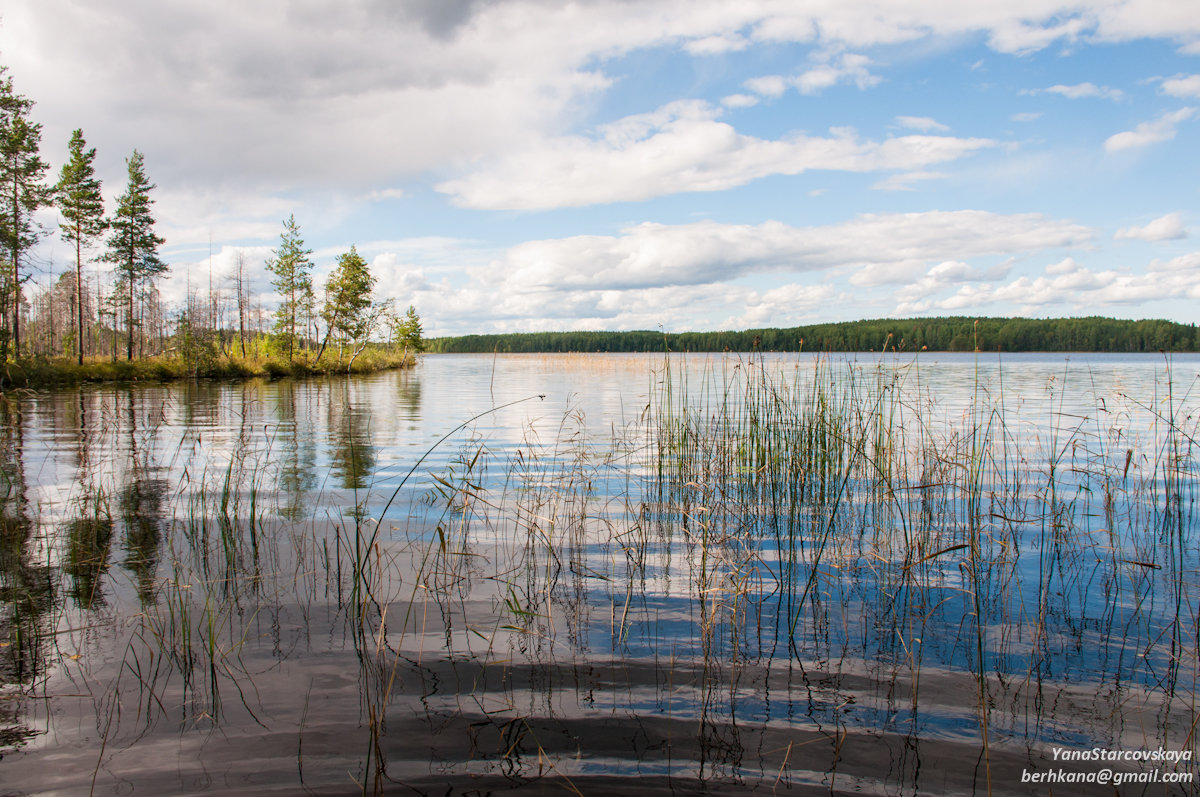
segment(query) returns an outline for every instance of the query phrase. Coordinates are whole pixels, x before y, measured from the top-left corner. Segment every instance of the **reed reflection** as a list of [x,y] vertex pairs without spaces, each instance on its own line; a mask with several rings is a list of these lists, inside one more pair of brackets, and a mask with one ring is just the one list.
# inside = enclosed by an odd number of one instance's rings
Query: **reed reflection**
[[[0,392],[0,688],[11,685],[23,692],[33,687],[45,676],[53,658],[53,629],[58,599],[53,569],[42,552],[44,548],[36,536],[37,526],[29,496],[25,457],[26,416],[27,404],[22,400]],[[0,752],[23,744],[39,733],[23,718],[21,702],[0,700]],[[6,688],[0,691],[0,697],[11,696]]]

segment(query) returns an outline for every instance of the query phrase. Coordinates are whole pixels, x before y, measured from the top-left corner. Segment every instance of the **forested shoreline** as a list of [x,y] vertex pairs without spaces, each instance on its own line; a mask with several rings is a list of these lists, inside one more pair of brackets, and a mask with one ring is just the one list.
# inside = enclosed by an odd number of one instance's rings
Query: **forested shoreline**
[[801,326],[792,328],[702,332],[622,331],[590,331],[484,334],[428,339],[428,351],[442,353],[496,352],[512,353],[689,351],[693,352],[750,351],[869,352],[884,351],[1123,352],[1200,352],[1200,332],[1195,325],[1155,319],[1133,321],[1102,317],[1036,319],[1026,318],[975,318],[962,316],[906,319],[880,319]]

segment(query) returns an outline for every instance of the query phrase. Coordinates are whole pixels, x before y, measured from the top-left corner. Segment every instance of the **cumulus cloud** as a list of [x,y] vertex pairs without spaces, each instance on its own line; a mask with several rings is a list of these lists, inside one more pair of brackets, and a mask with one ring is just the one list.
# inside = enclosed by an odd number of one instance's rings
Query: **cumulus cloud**
[[1085,227],[1035,214],[1005,215],[969,210],[897,214],[864,214],[842,224],[823,227],[795,227],[772,221],[757,225],[733,225],[707,221],[684,225],[638,224],[615,236],[582,236],[526,242],[512,248],[494,270],[503,273],[507,282],[532,288],[583,287],[619,289],[657,285],[699,284],[767,272],[810,272],[844,268],[871,269],[876,276],[860,282],[874,284],[901,278],[911,269],[958,258],[1031,251],[1086,243],[1093,237]]
[[743,50],[749,46],[750,42],[742,36],[728,33],[723,33],[690,40],[684,44],[684,49],[692,55],[714,55]]
[[1092,24],[1085,14],[1070,16],[1060,21],[1046,20],[1042,23],[1018,17],[999,20],[992,28],[989,38],[989,46],[1000,52],[1019,54],[1026,54],[1043,49],[1052,43],[1061,40],[1072,42],[1078,39]]
[[[369,202],[412,190],[410,181],[445,180],[454,200],[471,207],[554,207],[641,197],[663,177],[651,166],[637,167],[632,154],[651,157],[665,147],[672,173],[660,181],[667,191],[717,190],[768,174],[794,174],[810,169],[921,172],[991,144],[986,140],[924,135],[872,141],[845,131],[771,139],[743,135],[712,115],[663,121],[618,145],[603,136],[569,136],[610,88],[628,79],[621,58],[640,51],[708,57],[768,43],[801,42],[817,55],[785,76],[764,77],[728,100],[729,107],[744,107],[749,97],[877,84],[887,66],[867,60],[888,45],[985,39],[998,52],[1026,52],[1063,43],[1168,38],[1185,47],[1200,40],[1200,18],[1187,4],[1139,0],[988,0],[959,4],[909,0],[820,1],[801,4],[779,0],[663,0],[557,3],[540,0],[464,0],[256,2],[163,3],[152,0],[15,0],[6,4],[0,26],[0,48],[20,91],[34,99],[47,150],[61,152],[70,132],[80,125],[100,154],[101,176],[110,188],[123,182],[120,159],[135,146],[145,152],[151,175],[163,188],[158,206],[171,244],[204,248],[214,228],[224,237],[275,238],[279,220],[304,196],[332,226]],[[516,198],[492,182],[524,168],[530,142],[547,143],[546,161],[556,168],[601,170],[594,192],[558,172],[550,175],[547,203],[539,204],[540,186]],[[1135,146],[1175,134],[1170,118],[1112,137],[1109,149]],[[1194,75],[1163,80],[1163,93],[1194,97]],[[243,204],[246,215],[235,219],[231,204]]]
[[789,82],[803,94],[815,94],[843,82],[852,82],[861,90],[877,85],[882,78],[869,73],[870,59],[862,55],[849,53],[843,53],[831,61],[817,65],[793,77]]
[[[918,311],[938,310],[948,312],[999,304],[1017,305],[1024,312],[1042,312],[1051,307],[1065,307],[1077,312],[1094,312],[1096,307],[1130,305],[1149,302],[1200,298],[1200,251],[1181,256],[1165,262],[1153,261],[1142,274],[1112,269],[1096,270],[1087,268],[1069,258],[1047,267],[1041,276],[1024,275],[1005,283],[964,284],[950,296],[936,300],[926,300]],[[901,307],[908,311],[919,305],[909,297],[902,295]]]
[[1114,237],[1118,239],[1138,239],[1150,242],[1181,239],[1187,237],[1187,232],[1184,226],[1181,213],[1175,212],[1158,218],[1141,227],[1130,227],[1118,229]]
[[1200,98],[1200,75],[1178,75],[1163,81],[1162,88],[1163,92],[1169,95],[1184,98]]
[[1045,267],[1045,273],[1052,275],[1059,275],[1071,273],[1075,271],[1079,270],[1083,267],[1071,257],[1068,257],[1063,260]]
[[724,329],[736,329],[759,328],[770,326],[794,326],[819,316],[820,311],[838,298],[838,291],[830,284],[813,284],[787,283],[762,292],[750,291],[743,299],[744,312],[724,318],[718,326]]
[[802,94],[814,95],[842,83],[854,83],[861,91],[881,83],[881,78],[869,71],[871,60],[860,54],[820,52],[816,57],[817,63],[809,68],[792,76],[768,75],[748,79],[743,83],[744,87],[757,94],[773,98],[782,96],[789,87],[794,88]]
[[1196,111],[1195,107],[1186,107],[1176,111],[1163,113],[1156,120],[1139,124],[1131,131],[1126,131],[1112,135],[1105,141],[1105,149],[1110,152],[1143,147],[1173,139],[1176,134],[1178,125],[1194,116]]
[[953,160],[995,144],[989,139],[912,135],[874,141],[860,139],[852,129],[835,128],[824,138],[798,133],[774,141],[741,134],[718,118],[721,110],[701,101],[683,101],[670,104],[651,113],[627,117],[600,128],[594,137],[573,136],[545,139],[464,176],[437,184],[436,190],[450,195],[458,206],[483,209],[535,209],[642,200],[674,193],[723,190],[774,174],[793,175],[812,170],[862,172],[915,169]]
[[907,314],[926,311],[931,307],[933,297],[955,286],[960,286],[955,301],[962,301],[963,297],[976,295],[980,290],[969,284],[979,282],[1005,278],[1011,270],[1012,262],[1007,260],[985,269],[980,269],[962,261],[952,260],[939,263],[929,268],[924,275],[907,282],[894,293],[898,313]]
[[461,274],[402,276],[403,270],[416,271],[407,254],[389,258],[386,253],[399,250],[400,241],[372,261],[380,267],[402,272],[380,283],[408,280],[412,291],[401,302],[414,302],[435,327],[430,334],[513,329],[643,328],[694,329],[787,325],[825,316],[839,303],[889,312],[897,280],[922,279],[942,293],[956,286],[1006,278],[1012,261],[980,266],[971,260],[1086,244],[1093,234],[1077,224],[1033,214],[1002,215],[980,211],[932,212],[903,214],[865,214],[830,226],[797,227],[777,222],[742,225],[704,221],[681,225],[637,224],[614,235],[573,236],[525,242],[461,270]]
[[880,45],[983,33],[997,51],[1018,52],[1080,39],[1123,41],[1152,36],[1200,41],[1200,14],[1155,0],[1111,0],[1082,6],[1072,0],[989,0],[956,6],[922,0],[792,3],[775,0],[645,0],[633,8],[623,2],[551,3],[540,0],[477,0],[341,3],[216,0],[202,4],[104,0],[24,0],[7,4],[0,30],[0,48],[24,92],[36,98],[48,140],[64,141],[81,122],[101,152],[124,152],[136,145],[158,162],[163,179],[263,184],[269,191],[354,180],[366,191],[387,187],[387,181],[488,156],[559,127],[574,103],[613,84],[605,65],[640,48],[668,48],[703,54],[726,52],[762,42],[804,42],[819,46],[828,59],[791,78],[799,90],[815,91],[845,81],[864,88],[877,82],[865,57],[849,51]]
[[771,98],[782,96],[788,87],[789,83],[782,75],[769,75],[748,79],[743,83],[744,87],[757,94]]
[[759,104],[759,100],[756,96],[741,93],[737,93],[723,97],[720,103],[726,107],[735,108],[751,107]]
[[920,132],[950,132],[950,127],[941,123],[930,117],[904,116],[898,116],[894,119],[898,125],[905,128],[916,130]]
[[[761,225],[729,225],[708,221],[685,225],[637,225],[613,236],[578,236],[523,243],[465,269],[466,281],[435,275],[412,264],[413,255],[423,248],[461,251],[463,243],[436,239],[369,243],[387,248],[371,260],[401,304],[415,303],[430,324],[430,335],[489,330],[618,329],[647,328],[702,329],[792,325],[830,316],[830,308],[848,304],[886,314],[986,312],[989,307],[1013,307],[1024,313],[1057,311],[1085,312],[1146,302],[1200,298],[1200,251],[1151,262],[1144,270],[1092,269],[1070,257],[1051,262],[1038,274],[1013,275],[1014,263],[1033,252],[1088,245],[1092,233],[1074,224],[1029,214],[1006,216],[979,211],[862,215],[836,225],[802,228],[771,222]],[[216,256],[217,274],[227,273],[230,251]],[[204,275],[202,261],[193,267],[193,277]],[[251,250],[260,264],[266,250]]]
[[218,292],[224,292],[227,297],[233,290],[239,269],[250,293],[266,297],[268,302],[273,301],[275,296],[271,283],[273,275],[265,269],[266,260],[273,255],[270,246],[222,246],[210,255],[197,256],[177,265],[172,269],[169,278],[159,282],[159,288],[164,299],[172,304],[183,305],[190,295],[200,291],[206,296],[210,285]]
[[1164,262],[1158,260],[1152,261],[1148,268],[1148,272],[1182,272],[1193,273],[1200,272],[1200,252],[1192,252]]
[[892,175],[870,187],[874,190],[899,191],[911,191],[916,190],[916,183],[945,178],[946,174],[940,172],[926,171],[918,171]]
[[1042,89],[1022,90],[1021,95],[1056,94],[1071,99],[1090,98],[1095,97],[1116,100],[1124,99],[1125,94],[1121,90],[1103,86],[1098,86],[1090,82],[1071,85],[1055,85]]

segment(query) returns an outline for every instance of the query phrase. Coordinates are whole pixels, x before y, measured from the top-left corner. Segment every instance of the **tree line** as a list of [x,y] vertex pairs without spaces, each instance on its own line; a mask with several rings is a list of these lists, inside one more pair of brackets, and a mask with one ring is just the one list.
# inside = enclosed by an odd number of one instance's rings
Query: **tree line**
[[[155,231],[153,184],[147,175],[144,155],[135,149],[126,160],[127,184],[111,213],[106,212],[101,182],[95,174],[96,148],[89,148],[80,128],[74,131],[67,145],[67,158],[55,182],[49,182],[49,165],[41,156],[42,126],[30,118],[34,102],[16,92],[7,68],[0,65],[0,363],[38,358],[69,357],[82,367],[86,359],[168,357],[183,359],[192,372],[211,369],[219,359],[276,358],[292,363],[319,364],[331,346],[352,364],[372,340],[384,336],[408,354],[423,349],[422,326],[413,306],[402,316],[389,303],[373,300],[374,275],[354,246],[340,257],[319,302],[312,278],[311,250],[305,249],[294,216],[286,220],[279,244],[266,264],[282,300],[271,318],[251,289],[244,255],[238,253],[231,285],[209,285],[206,298],[189,286],[185,306],[171,310],[165,307],[158,282],[170,271],[159,250],[165,240]],[[44,207],[58,210],[60,238],[71,246],[74,264],[41,290],[31,284],[37,267],[30,259],[39,241],[49,234],[34,218]],[[107,263],[107,275],[89,266]]]
[[429,350],[437,352],[653,352],[667,350],[685,352],[753,351],[867,352],[880,351],[1126,352],[1200,352],[1200,331],[1196,326],[1163,320],[1125,320],[1103,317],[1042,319],[993,317],[937,317],[906,319],[881,319],[819,324],[779,329],[668,333],[657,331],[583,331],[472,335],[430,339]]

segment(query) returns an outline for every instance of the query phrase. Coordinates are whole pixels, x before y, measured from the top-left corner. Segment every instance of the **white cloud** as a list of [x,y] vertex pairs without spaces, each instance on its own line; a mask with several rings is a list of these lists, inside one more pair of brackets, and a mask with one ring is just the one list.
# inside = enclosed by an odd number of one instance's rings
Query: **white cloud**
[[[931,310],[954,311],[969,307],[980,308],[999,303],[1015,304],[1025,312],[1042,311],[1050,307],[1070,308],[1074,312],[1094,312],[1097,307],[1128,305],[1150,302],[1200,298],[1200,251],[1181,256],[1166,262],[1153,261],[1142,274],[1109,269],[1096,271],[1083,267],[1070,258],[1047,267],[1044,276],[1023,275],[1005,284],[962,285],[953,295],[940,300],[926,301],[921,313]],[[916,303],[910,300],[903,307],[915,307]]]
[[756,94],[773,98],[781,97],[790,86],[802,94],[814,95],[842,83],[854,83],[861,91],[881,83],[881,77],[870,73],[871,59],[859,54],[821,51],[815,57],[815,65],[793,76],[769,75],[744,80],[743,86]]
[[1105,143],[1105,149],[1110,152],[1142,147],[1174,139],[1177,125],[1195,115],[1196,109],[1192,107],[1186,107],[1176,111],[1164,113],[1156,120],[1139,124],[1131,131],[1125,131],[1109,137]]
[[990,268],[981,270],[965,262],[950,260],[930,267],[924,275],[908,281],[894,293],[894,299],[898,302],[897,312],[904,314],[926,311],[931,306],[933,297],[956,285],[961,285],[958,296],[975,295],[979,290],[964,284],[1005,278],[1011,269],[1011,261],[1002,262]]
[[643,48],[667,48],[702,53],[730,52],[751,43],[792,41],[816,44],[831,59],[793,78],[799,88],[815,91],[834,82],[876,83],[865,57],[845,50],[983,33],[994,48],[1011,53],[1073,40],[1127,41],[1145,37],[1200,41],[1200,17],[1184,4],[1137,0],[1105,0],[1081,5],[1073,0],[986,0],[968,4],[914,0],[792,3],[781,0],[646,0],[633,7],[620,2],[556,3],[531,0],[390,3],[373,0],[352,4],[264,2],[155,3],[150,0],[16,0],[7,4],[0,30],[0,47],[22,91],[35,98],[48,141],[64,141],[80,123],[101,153],[125,153],[136,144],[158,165],[158,178],[220,188],[258,186],[267,194],[302,186],[357,183],[362,192],[391,187],[401,178],[500,153],[562,126],[579,101],[613,84],[605,69],[614,59]]
[[1118,239],[1138,239],[1150,242],[1181,239],[1187,237],[1187,231],[1183,224],[1181,212],[1174,212],[1156,219],[1141,227],[1131,227],[1118,229],[1114,237]]
[[[681,225],[637,224],[616,235],[593,235],[531,241],[512,247],[489,263],[465,268],[466,282],[422,278],[402,303],[413,302],[431,325],[430,335],[486,330],[667,328],[696,329],[788,325],[829,315],[830,308],[844,302],[885,312],[896,290],[870,291],[873,286],[893,284],[898,279],[925,279],[940,290],[1006,277],[1012,264],[1007,260],[985,268],[968,262],[973,259],[1087,244],[1092,233],[1078,225],[1033,214],[1007,216],[980,211],[934,212],[903,214],[865,214],[832,226],[796,227],[776,222],[742,226],[705,221]],[[403,253],[394,259],[382,255],[374,259],[381,269],[416,271]],[[852,273],[853,295],[838,284]]]
[[[764,176],[818,169],[907,172],[879,187],[902,187],[933,176],[932,167],[994,144],[990,140],[926,135],[874,140],[845,131],[773,138],[744,135],[708,112],[615,124],[596,136],[566,136],[595,111],[602,93],[633,79],[619,59],[634,52],[717,54],[772,42],[803,42],[819,59],[753,84],[727,106],[744,108],[752,91],[768,96],[848,85],[869,88],[885,75],[880,46],[914,42],[912,52],[950,42],[987,40],[995,50],[1020,53],[1057,44],[1165,38],[1183,44],[1200,41],[1200,18],[1188,4],[1145,0],[986,0],[966,4],[947,0],[815,0],[801,4],[785,0],[644,0],[638,3],[517,0],[394,3],[369,0],[354,3],[214,0],[203,4],[124,0],[11,0],[0,22],[0,48],[20,91],[34,98],[47,152],[60,154],[71,130],[80,125],[100,154],[102,176],[110,190],[123,182],[119,160],[135,146],[145,151],[151,176],[163,187],[156,208],[171,245],[203,248],[214,231],[223,239],[274,241],[279,219],[308,202],[302,225],[337,229],[368,201],[417,193],[408,181],[445,180],[457,202],[474,207],[550,207],[643,198],[673,191],[718,190]],[[1190,108],[1112,137],[1106,146],[1115,151],[1171,137]],[[1195,74],[1163,80],[1163,93],[1195,97]]]
[[684,225],[640,224],[624,230],[620,236],[579,236],[528,242],[509,249],[504,262],[490,268],[489,273],[504,273],[505,283],[536,289],[587,287],[619,289],[665,285],[699,284],[758,273],[778,271],[803,272],[843,268],[872,269],[873,276],[859,283],[874,284],[901,279],[913,269],[926,270],[933,264],[961,258],[1014,253],[1087,243],[1092,233],[1076,224],[1048,219],[1038,214],[1003,215],[971,210],[901,214],[864,214],[837,226],[800,228],[772,221],[757,225],[731,225],[708,221]]
[[919,168],[956,159],[995,144],[986,139],[915,135],[872,141],[859,139],[852,129],[833,129],[827,138],[796,134],[775,141],[739,134],[733,127],[716,119],[721,110],[703,102],[675,102],[648,114],[630,116],[600,128],[596,137],[570,136],[541,140],[494,163],[486,164],[463,177],[439,183],[435,189],[452,196],[454,203],[462,207],[496,209],[535,209],[642,200],[680,192],[725,190],[771,174],[793,175],[812,170],[863,172]]
[[987,269],[981,270],[962,261],[947,261],[932,267],[928,273],[929,277],[943,283],[962,282],[974,282],[999,279],[1007,276],[1012,267],[1011,261],[1005,261]]
[[850,276],[849,280],[852,285],[869,288],[877,286],[906,284],[920,279],[927,265],[926,261],[919,259],[904,259],[890,262],[874,262],[861,267]]
[[877,85],[882,79],[869,73],[870,59],[859,54],[843,53],[835,60],[815,66],[792,78],[789,82],[803,94],[812,95],[843,82],[852,82],[861,90]]
[[932,131],[941,132],[949,132],[951,128],[941,123],[930,117],[904,116],[898,116],[894,119],[898,125],[905,128],[916,130],[920,132],[928,132]]
[[272,254],[271,246],[222,246],[210,255],[174,265],[167,279],[160,281],[159,286],[165,300],[176,305],[184,305],[190,292],[207,296],[210,284],[218,294],[224,292],[226,297],[234,295],[234,283],[240,259],[244,279],[251,293],[266,296],[273,296],[271,282],[273,276],[265,269],[265,262]]
[[1018,17],[1001,20],[992,27],[988,45],[999,52],[1018,54],[1026,54],[1038,51],[1061,39],[1073,42],[1090,27],[1090,21],[1084,15],[1067,18],[1056,25],[1053,19],[1048,19],[1042,24]]
[[1158,260],[1152,261],[1147,270],[1152,273],[1159,272],[1200,272],[1200,252],[1192,252],[1164,262]]
[[820,311],[837,298],[836,288],[828,284],[809,285],[797,283],[788,283],[770,289],[762,293],[750,292],[743,301],[744,311],[739,314],[725,318],[718,326],[724,329],[761,328],[771,326],[794,326],[820,316]]
[[[191,242],[196,245],[206,245],[216,235],[223,240],[247,240],[270,241],[278,238],[281,220],[294,212],[296,203],[283,197],[233,193],[199,188],[170,186],[157,188],[152,194],[158,233],[172,242]],[[111,181],[104,185],[110,195],[106,200],[108,208],[115,208],[115,191],[124,190],[124,184]],[[149,174],[154,175],[154,163],[148,163]]]
[[[858,308],[877,307],[882,314],[899,299],[927,301],[948,290],[1006,278],[1012,266],[1010,259],[983,268],[969,260],[1086,244],[1092,233],[1078,225],[1033,214],[1006,216],[979,211],[935,212],[905,214],[866,214],[832,226],[800,228],[774,222],[755,225],[733,225],[707,221],[682,225],[638,224],[612,236],[582,236],[532,241],[512,247],[490,264],[467,268],[468,284],[426,281],[409,298],[427,318],[440,324],[431,335],[485,330],[608,329],[656,328],[701,329],[791,325],[829,316],[830,308],[847,302]],[[838,285],[849,274],[853,293]],[[392,267],[403,268],[402,257]]]
[[402,198],[406,196],[406,192],[402,189],[398,188],[387,188],[368,192],[363,198],[369,202],[378,202],[392,200]]
[[[640,328],[697,329],[783,326],[830,318],[831,308],[848,305],[887,314],[982,312],[995,305],[1017,308],[1019,312],[1082,312],[1146,302],[1200,298],[1200,251],[1149,264],[1142,272],[1086,268],[1070,256],[1046,266],[1042,274],[1012,276],[1013,257],[982,266],[977,259],[1088,244],[1091,233],[1074,224],[1034,215],[1005,216],[978,211],[863,215],[834,226],[799,228],[774,222],[750,226],[702,222],[685,225],[638,224],[614,236],[579,236],[530,242],[509,248],[490,264],[468,267],[469,282],[432,281],[425,270],[408,264],[411,254],[423,247],[455,247],[454,241],[402,242],[371,260],[377,270],[394,274],[388,281],[401,304],[415,303],[435,335],[487,330],[628,329]],[[841,282],[849,274],[851,288]]]
[[704,37],[687,41],[684,45],[684,49],[692,55],[714,55],[745,50],[751,43],[743,37],[735,34],[724,33]]
[[1021,95],[1056,94],[1071,99],[1089,98],[1093,97],[1117,100],[1123,99],[1125,95],[1121,90],[1103,86],[1098,86],[1090,82],[1071,85],[1055,85],[1043,89],[1023,90]]
[[1073,258],[1068,257],[1063,260],[1045,267],[1045,272],[1050,275],[1058,275],[1069,274],[1082,268]]
[[788,86],[788,82],[784,77],[777,75],[771,75],[752,78],[747,80],[743,83],[744,87],[760,95],[775,98],[783,95]]
[[740,108],[756,106],[760,100],[752,95],[737,93],[723,97],[720,104],[730,108]]
[[1178,75],[1172,78],[1163,81],[1162,90],[1169,95],[1184,98],[1200,98],[1200,75]]
[[1042,116],[1042,112],[1022,112],[1011,115],[1010,119],[1015,122],[1024,123],[1035,121]]
[[946,173],[926,171],[918,171],[892,175],[870,187],[874,190],[899,191],[911,191],[916,190],[915,183],[946,178]]

